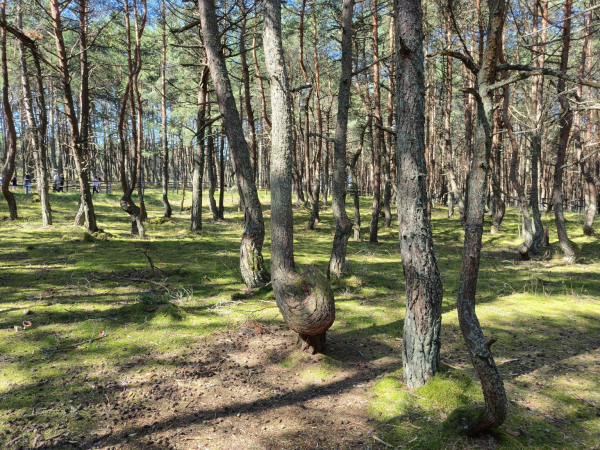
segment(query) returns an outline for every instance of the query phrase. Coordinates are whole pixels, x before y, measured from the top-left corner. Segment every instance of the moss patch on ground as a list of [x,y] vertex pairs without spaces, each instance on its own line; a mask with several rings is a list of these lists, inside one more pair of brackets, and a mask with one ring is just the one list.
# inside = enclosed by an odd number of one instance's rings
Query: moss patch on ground
[[[596,238],[582,235],[582,215],[566,214],[569,236],[582,250],[579,264],[564,264],[554,235],[538,257],[526,262],[518,260],[517,211],[509,209],[499,234],[490,235],[487,217],[477,298],[477,311],[486,336],[499,339],[492,349],[510,398],[510,414],[506,424],[486,437],[467,438],[462,424],[483,412],[483,399],[460,333],[455,306],[464,235],[457,218],[447,219],[444,208],[434,209],[432,224],[436,251],[444,285],[442,367],[430,384],[411,393],[404,388],[401,375],[401,342],[405,300],[396,225],[380,229],[380,245],[349,241],[349,277],[331,282],[336,301],[336,321],[330,331],[327,354],[316,359],[294,352],[292,342],[275,341],[271,334],[259,334],[243,344],[244,324],[254,320],[273,329],[285,329],[271,292],[266,290],[244,297],[239,268],[239,242],[243,226],[236,199],[226,195],[226,221],[213,222],[205,207],[203,232],[189,234],[189,212],[176,210],[171,220],[162,221],[161,193],[149,191],[146,200],[149,217],[146,240],[130,236],[130,219],[119,210],[117,194],[94,197],[101,234],[87,236],[81,228],[72,225],[78,200],[73,194],[50,194],[55,225],[41,229],[38,202],[18,193],[19,221],[0,221],[0,446],[55,442],[53,449],[80,446],[92,434],[118,448],[141,448],[141,436],[178,442],[178,448],[197,448],[196,441],[183,439],[180,431],[215,437],[202,443],[203,448],[232,448],[233,434],[219,431],[218,415],[228,416],[224,409],[241,411],[230,419],[234,428],[244,419],[247,448],[269,448],[272,442],[294,448],[385,448],[374,436],[399,448],[489,448],[490,439],[495,448],[595,448],[600,439],[600,246]],[[235,350],[239,352],[240,384],[232,394],[251,386],[246,395],[255,399],[258,409],[236,410],[242,400],[221,395],[186,406],[206,416],[189,425],[162,426],[160,415],[148,421],[149,429],[133,428],[137,415],[120,411],[119,424],[114,425],[106,407],[146,397],[145,407],[164,412],[162,400],[145,396],[153,374],[162,373],[162,380],[181,384],[194,352],[205,352],[211,363],[202,374],[218,373],[220,386],[228,385],[224,356]],[[323,207],[317,230],[307,231],[308,212],[295,209],[294,257],[301,271],[312,265],[326,268],[335,224],[329,207]],[[269,198],[261,193],[267,230],[264,251],[267,268],[270,260]],[[329,418],[306,426],[302,405]],[[363,224],[370,219],[370,199],[362,199]],[[268,408],[259,409],[265,391],[276,402]],[[170,407],[171,420],[183,420],[184,412]],[[0,219],[8,214],[5,202],[1,202]],[[288,397],[285,417],[278,404]],[[280,414],[279,418],[266,419],[264,414]],[[182,395],[197,388],[182,387]],[[551,217],[543,220],[553,230]],[[153,260],[154,271],[144,252]],[[33,324],[23,330],[23,321]],[[210,342],[220,336],[218,345]]]

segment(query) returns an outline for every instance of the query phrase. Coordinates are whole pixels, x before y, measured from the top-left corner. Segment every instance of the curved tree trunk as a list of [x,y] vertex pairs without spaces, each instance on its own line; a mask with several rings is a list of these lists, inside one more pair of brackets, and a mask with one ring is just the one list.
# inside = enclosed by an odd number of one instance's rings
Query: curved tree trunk
[[491,153],[494,98],[488,87],[495,83],[499,52],[502,46],[502,33],[505,17],[505,0],[490,0],[490,16],[487,34],[487,42],[481,68],[477,75],[475,148],[471,168],[468,178],[468,195],[466,207],[465,237],[457,300],[457,309],[461,330],[473,364],[481,383],[486,405],[486,410],[481,421],[468,425],[468,432],[473,433],[500,426],[507,416],[508,408],[506,393],[501,375],[494,361],[490,348],[492,341],[486,341],[475,311],[475,301],[482,243],[485,199],[487,192],[488,161]]
[[435,256],[431,229],[427,216],[427,197],[425,151],[425,87],[422,20],[422,9],[420,0],[399,0],[396,4],[395,17],[396,35],[399,43],[396,55],[397,115],[398,132],[396,157],[397,161],[397,197],[399,220],[399,236],[403,269],[406,286],[406,310],[403,335],[403,377],[409,389],[424,385],[437,372],[440,356],[441,311],[443,292],[442,283]]
[[[64,41],[61,14],[61,7],[58,0],[50,0],[50,9],[58,59],[58,64],[64,99],[64,112],[67,118],[70,132],[69,137],[77,173],[79,179],[80,199],[88,232],[93,233],[98,231],[89,180],[89,163],[88,142],[89,120],[89,70],[87,58],[87,1],[81,1],[79,5],[80,22],[79,33],[80,37],[81,101],[80,110],[82,114],[80,122],[75,109],[71,83],[72,79],[69,68],[69,62]],[[81,130],[78,128],[81,121]]]
[[518,197],[521,209],[523,221],[523,230],[524,242],[517,248],[522,260],[530,260],[529,253],[538,254],[533,237],[533,233],[528,208],[528,200],[523,187],[519,181],[517,173],[518,157],[518,147],[508,113],[509,99],[509,89],[505,86],[503,98],[503,120],[508,136],[512,151],[510,165],[510,178]]
[[[3,108],[7,126],[7,147],[6,160],[2,172],[3,179],[2,192],[8,204],[10,221],[18,218],[17,206],[15,198],[9,187],[15,170],[15,158],[17,150],[17,137],[12,108],[9,97],[9,83],[6,44],[7,46],[6,30],[4,27],[0,27],[2,71],[2,94]],[[6,22],[6,0],[2,0],[0,13],[2,21]]]
[[271,154],[271,264],[273,287],[278,306],[288,326],[298,333],[300,347],[313,353],[324,350],[326,341],[325,334],[334,321],[335,315],[334,297],[328,279],[315,268],[311,267],[301,275],[296,272],[293,253],[292,178],[292,118],[289,81],[283,54],[281,35],[281,0],[265,0],[263,43],[268,74],[271,80],[272,125],[271,134],[272,149]]
[[229,144],[241,197],[244,199],[244,207],[245,225],[240,248],[240,268],[242,277],[247,287],[252,288],[263,286],[270,280],[270,276],[265,267],[262,252],[265,231],[261,205],[259,200],[252,169],[248,147],[243,131],[242,125],[231,87],[224,58],[220,51],[219,33],[214,0],[198,0],[202,32],[204,40],[204,46],[212,79]]
[[[563,195],[562,197],[564,167],[567,157],[567,149],[571,130],[573,123],[573,113],[570,107],[568,99],[564,95],[560,95],[559,101],[561,106],[562,114],[559,123],[559,142],[557,148],[557,152],[552,194],[554,209],[555,219],[560,247],[563,253],[563,259],[571,264],[576,261],[578,256],[568,237],[564,216],[563,207]],[[564,21],[562,38],[563,42],[560,67],[561,72],[567,73],[570,43],[571,18],[572,0],[566,0],[565,3]],[[557,90],[559,94],[564,93],[566,89],[565,82],[562,78],[559,78],[557,84]]]
[[[352,223],[348,217],[345,208],[347,179],[346,166],[346,150],[348,115],[350,100],[352,61],[352,21],[354,5],[354,0],[344,0],[342,6],[342,45],[340,85],[338,93],[338,108],[334,146],[332,197],[332,210],[336,225],[331,255],[328,269],[328,273],[338,277],[343,275],[348,242],[352,229]],[[356,174],[353,173],[352,181],[356,184]],[[355,185],[355,195],[359,194]]]

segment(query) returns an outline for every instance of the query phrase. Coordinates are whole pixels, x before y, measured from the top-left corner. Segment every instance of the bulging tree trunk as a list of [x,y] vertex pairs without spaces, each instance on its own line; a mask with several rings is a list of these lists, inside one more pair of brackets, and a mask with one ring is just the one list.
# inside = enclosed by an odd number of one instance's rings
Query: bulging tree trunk
[[262,252],[265,231],[261,205],[259,200],[254,178],[248,147],[243,131],[242,125],[231,86],[224,58],[221,52],[220,35],[214,0],[198,0],[200,19],[205,51],[209,68],[225,130],[228,140],[240,194],[244,204],[245,225],[240,248],[240,268],[242,277],[247,288],[256,288],[264,285],[269,282],[270,276],[264,264]]
[[[343,275],[348,242],[352,229],[352,223],[347,215],[345,207],[347,178],[346,167],[346,150],[348,115],[350,103],[350,97],[352,62],[352,21],[354,5],[354,0],[344,0],[342,7],[342,45],[340,86],[338,94],[338,110],[334,146],[332,198],[332,210],[336,225],[332,251],[329,264],[328,273],[338,277]],[[355,181],[355,173],[352,180]]]
[[335,309],[333,293],[327,278],[314,267],[310,267],[302,275],[296,272],[293,253],[292,179],[292,118],[289,81],[283,54],[281,35],[281,0],[265,0],[263,40],[267,70],[271,80],[271,95],[272,117],[271,140],[272,144],[271,157],[271,266],[273,287],[278,307],[289,327],[298,333],[298,341],[302,349],[313,353],[323,351],[326,343],[325,334],[335,319]]
[[422,9],[420,0],[398,0],[395,11],[396,33],[400,49],[396,54],[397,117],[398,133],[396,152],[397,164],[397,193],[399,232],[403,269],[406,286],[406,310],[403,337],[403,374],[405,382],[410,389],[424,385],[437,372],[440,355],[441,308],[443,292],[441,279],[435,256],[431,229],[427,216],[427,206],[425,148],[425,88],[422,21]]

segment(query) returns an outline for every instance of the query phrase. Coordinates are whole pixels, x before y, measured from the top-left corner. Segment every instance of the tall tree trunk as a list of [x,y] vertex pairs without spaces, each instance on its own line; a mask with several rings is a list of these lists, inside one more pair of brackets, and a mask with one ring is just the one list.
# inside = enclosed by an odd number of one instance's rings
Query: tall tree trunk
[[475,145],[471,168],[468,177],[468,196],[466,204],[465,238],[457,299],[457,309],[461,330],[473,364],[481,383],[486,405],[486,409],[482,420],[474,424],[468,425],[468,432],[473,433],[499,426],[504,422],[508,411],[507,399],[502,378],[494,361],[490,348],[493,341],[486,341],[475,311],[475,300],[480,260],[484,218],[484,210],[487,188],[488,162],[491,154],[492,142],[492,126],[494,106],[494,93],[488,88],[495,83],[499,52],[502,47],[502,35],[506,9],[505,0],[491,0],[489,6],[490,15],[487,33],[487,42],[479,71],[477,75],[476,97],[477,105],[476,114]]
[[403,335],[403,377],[409,389],[424,385],[437,372],[440,356],[441,311],[443,292],[442,283],[434,252],[431,228],[427,216],[427,196],[425,154],[425,87],[422,20],[422,9],[420,0],[397,0],[395,13],[397,45],[395,78],[396,82],[398,135],[396,149],[399,234],[402,264],[406,286],[406,310]]
[[88,232],[93,233],[98,231],[89,180],[89,155],[88,151],[89,113],[89,71],[87,59],[87,0],[80,0],[79,8],[80,20],[80,57],[81,79],[81,104],[79,109],[81,113],[81,131],[79,127],[79,122],[74,105],[71,83],[72,79],[69,68],[69,58],[67,54],[63,36],[63,28],[61,16],[61,8],[58,0],[50,0],[50,10],[58,58],[58,64],[64,99],[64,112],[67,118],[70,131],[69,136],[79,182],[80,194],[80,210],[76,219],[76,224],[80,216],[84,218]]
[[224,154],[225,136],[221,135],[219,149],[219,207],[218,218],[224,221],[224,187],[225,167]]
[[[492,151],[490,157],[490,172],[492,180],[492,192],[496,208],[491,227],[490,228],[490,233],[493,234],[499,233],[501,224],[504,218],[506,206],[502,196],[500,183],[501,165],[501,161],[500,159],[502,154],[501,145],[502,129],[503,127],[499,112],[495,110],[494,117],[494,122],[492,144]],[[499,103],[498,99],[495,103]]]
[[166,55],[167,51],[166,28],[166,11],[165,0],[162,0],[162,50],[161,73],[161,124],[162,146],[162,198],[164,210],[163,217],[168,218],[172,216],[172,208],[168,200],[169,178],[169,152],[167,138],[167,109],[166,86]]
[[215,221],[219,220],[219,211],[217,207],[214,195],[216,188],[216,178],[214,158],[214,136],[210,124],[207,128],[206,139],[206,161],[207,165],[208,187],[209,208]]
[[[534,223],[534,232],[533,241],[536,246],[544,245],[543,223],[542,223],[539,203],[540,199],[539,188],[539,174],[541,150],[542,134],[543,109],[541,104],[543,100],[543,91],[544,79],[543,75],[539,75],[532,78],[531,105],[531,113],[533,120],[533,131],[531,135],[531,180],[532,184],[531,191],[532,214]],[[548,3],[547,0],[542,3],[542,28],[541,45],[538,46],[538,1],[534,2],[533,9],[533,26],[534,30],[532,51],[536,57],[532,58],[533,66],[537,68],[543,68],[545,63],[544,57],[546,49],[547,23]]]
[[[369,243],[378,243],[378,227],[381,198],[381,159],[382,139],[380,127],[375,126],[375,138],[373,150],[373,159],[372,163],[373,173],[373,207],[370,228],[370,232]],[[380,96],[379,75],[378,22],[378,0],[371,0],[372,6],[372,43],[373,59],[375,64],[373,66],[373,88],[374,110],[374,116],[376,124],[382,125],[381,114],[381,103]]]
[[239,48],[240,54],[240,60],[242,68],[242,73],[244,88],[244,92],[246,115],[247,123],[250,134],[250,152],[253,171],[255,182],[258,180],[258,169],[259,164],[257,152],[257,148],[256,131],[254,118],[254,114],[252,109],[250,89],[250,79],[247,61],[245,44],[246,32],[246,15],[245,4],[242,0],[240,4],[242,8],[242,16]]
[[[47,165],[47,115],[45,102],[43,81],[39,56],[36,50],[32,52],[36,69],[36,78],[38,91],[39,121],[35,116],[33,97],[30,82],[24,42],[18,38],[18,42],[21,71],[21,81],[23,96],[23,104],[31,142],[36,172],[37,184],[37,188],[40,199],[42,222],[43,228],[52,224],[52,217],[49,199],[48,172]],[[17,7],[17,27],[19,30],[23,29],[22,18],[22,0],[19,0]]]
[[288,326],[298,333],[300,346],[314,353],[324,350],[326,339],[326,332],[333,323],[335,316],[335,309],[333,293],[327,278],[314,267],[310,267],[302,275],[296,272],[293,253],[293,222],[291,197],[292,187],[292,117],[289,81],[284,60],[281,33],[281,0],[265,0],[263,44],[267,70],[271,80],[272,127],[271,132],[272,149],[271,166],[271,266],[274,292],[278,306]]
[[[574,118],[573,135],[573,139],[579,163],[580,175],[585,184],[586,194],[585,192],[586,204],[585,217],[583,227],[583,231],[585,235],[590,236],[594,235],[593,223],[597,207],[597,195],[594,177],[590,172],[586,160],[583,159],[583,148],[581,136],[581,124],[582,112],[576,112]],[[587,31],[582,46],[582,51],[579,72],[579,77],[584,79],[586,66],[586,60],[589,43],[589,35],[591,28],[592,16],[592,11],[588,11],[586,15],[585,27]],[[579,98],[583,98],[583,85],[578,84],[577,91]],[[589,57],[591,61],[592,56],[590,53]],[[588,116],[587,120],[588,124],[590,120]]]
[[509,101],[509,88],[504,86],[503,105],[503,120],[508,136],[512,151],[510,163],[510,178],[518,198],[521,209],[523,221],[523,230],[524,242],[518,248],[518,252],[523,260],[530,260],[529,253],[538,254],[533,238],[533,234],[528,207],[528,200],[523,186],[519,181],[517,173],[518,157],[519,150],[508,113]]
[[[347,179],[346,166],[346,152],[348,117],[348,112],[350,105],[352,61],[352,22],[354,6],[354,0],[344,0],[342,4],[342,43],[341,64],[340,85],[338,93],[338,111],[336,121],[333,161],[332,210],[336,226],[329,266],[328,273],[339,277],[343,276],[348,241],[352,228],[352,223],[348,217],[345,208]],[[352,180],[356,185],[356,174],[354,169]],[[357,184],[354,190],[357,196]]]
[[[197,139],[196,150],[193,156],[192,189],[191,224],[189,229],[193,232],[198,232],[202,230],[202,190],[205,161],[205,125],[207,118],[207,105],[209,100],[208,91],[209,72],[208,67],[204,66],[199,85],[199,90],[197,110]],[[209,167],[212,159],[208,159]],[[211,201],[214,203],[214,196]],[[211,153],[210,158],[213,158]]]
[[212,79],[229,144],[229,149],[233,159],[240,194],[244,200],[244,207],[245,225],[240,250],[240,267],[243,280],[248,288],[256,288],[264,285],[270,280],[270,276],[265,267],[262,252],[265,231],[262,210],[255,183],[247,144],[244,135],[239,113],[236,106],[224,58],[220,51],[219,33],[214,0],[198,0],[202,32],[204,40],[204,46]]
[[[391,213],[391,201],[392,189],[391,164],[392,152],[394,145],[394,138],[392,134],[388,132],[388,141],[386,146],[385,143],[385,136],[383,139],[385,155],[384,162],[384,191],[383,195],[384,211],[384,227],[387,228],[391,227],[392,214]],[[390,77],[387,106],[388,114],[388,119],[387,124],[388,128],[392,128],[393,122],[393,76]],[[390,19],[389,38],[389,48],[391,54],[394,50],[394,21]],[[393,74],[395,69],[394,66],[394,59],[390,64],[390,73]]]
[[[564,79],[559,78],[557,84],[557,89],[562,113],[559,123],[559,142],[557,147],[557,151],[552,193],[556,226],[560,247],[563,253],[563,259],[571,264],[576,261],[578,256],[568,237],[565,222],[563,208],[563,184],[564,166],[567,159],[567,151],[571,129],[573,124],[573,112],[570,107],[569,102],[564,93],[566,88]],[[572,0],[565,0],[564,19],[563,25],[562,42],[563,43],[560,64],[560,72],[566,73],[568,66],[568,62],[570,47],[571,20]]]
[[[5,27],[0,27],[2,71],[2,94],[3,108],[6,121],[7,133],[7,145],[6,158],[2,173],[3,180],[2,187],[2,192],[8,204],[10,220],[16,220],[18,216],[16,200],[9,187],[15,171],[15,158],[17,150],[17,137],[12,108],[9,97],[9,85],[7,55],[7,39],[6,34],[7,32]],[[2,22],[6,23],[6,0],[2,0],[0,5],[1,11],[0,11]]]

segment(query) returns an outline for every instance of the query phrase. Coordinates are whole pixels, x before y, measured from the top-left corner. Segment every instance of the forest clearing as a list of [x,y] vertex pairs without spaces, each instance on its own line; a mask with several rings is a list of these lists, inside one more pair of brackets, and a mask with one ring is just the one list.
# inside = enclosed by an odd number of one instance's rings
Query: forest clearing
[[[3,222],[0,243],[0,381],[0,445],[6,448],[57,448],[362,449],[388,448],[374,437],[398,448],[594,449],[600,437],[600,307],[600,249],[596,240],[577,233],[584,216],[571,213],[566,217],[575,242],[585,248],[581,264],[573,267],[559,258],[556,239],[537,261],[519,261],[513,249],[518,243],[516,212],[509,209],[503,235],[484,234],[477,312],[486,335],[497,338],[494,352],[511,402],[507,423],[487,437],[464,436],[464,423],[483,408],[483,398],[461,337],[455,305],[463,234],[439,207],[433,212],[432,229],[444,287],[441,360],[442,368],[430,384],[413,392],[403,387],[401,355],[405,294],[396,232],[385,230],[378,245],[349,241],[350,276],[332,281],[336,300],[336,320],[328,334],[328,350],[314,357],[295,350],[295,341],[274,304],[272,290],[241,298],[245,291],[236,262],[242,218],[228,197],[226,221],[208,222],[200,235],[186,231],[189,213],[176,210],[172,219],[147,226],[147,240],[131,240],[127,221],[113,211],[117,196],[96,196],[97,212],[107,234],[92,239],[70,221],[78,196],[54,194],[51,199],[57,222],[50,228],[40,228],[37,204],[20,196],[24,220],[16,223]],[[297,265],[326,265],[333,222],[330,208],[324,208],[318,230],[303,231],[311,213],[304,209],[295,210]],[[150,218],[161,214],[160,195],[146,195]],[[262,196],[267,229],[270,211],[268,199]],[[267,237],[263,254],[268,262],[270,242]],[[15,332],[25,319],[33,325]],[[153,272],[143,251],[148,254],[156,268]]]
[[0,447],[10,449],[388,450],[393,449],[600,449],[600,246],[595,228],[600,177],[599,55],[600,7],[592,0],[131,0],[0,0],[0,61],[2,100],[0,107],[0,349]]

